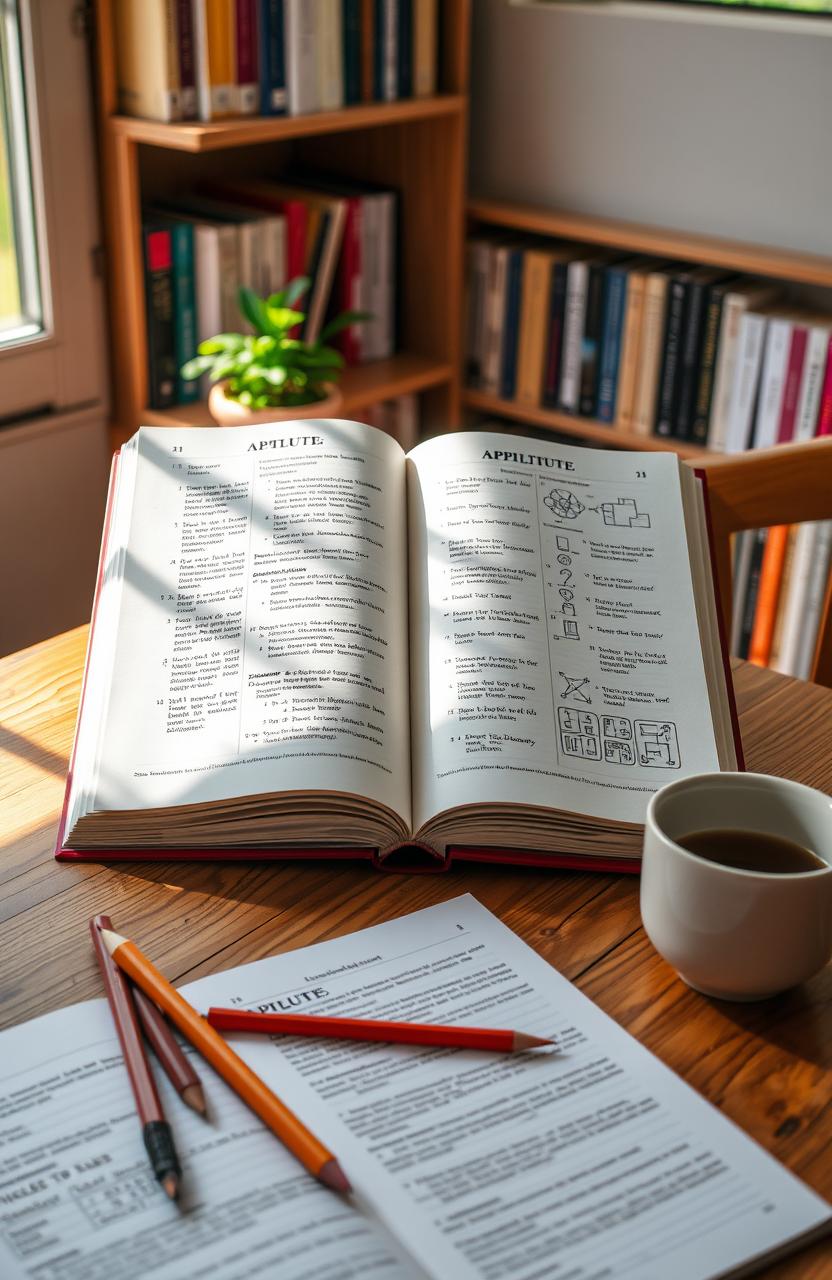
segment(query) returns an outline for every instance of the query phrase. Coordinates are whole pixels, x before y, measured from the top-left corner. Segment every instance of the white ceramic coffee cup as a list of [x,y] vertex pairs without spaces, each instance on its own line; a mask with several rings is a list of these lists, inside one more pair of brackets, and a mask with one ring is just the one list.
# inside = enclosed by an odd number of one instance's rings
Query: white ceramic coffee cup
[[[711,997],[745,1001],[763,999],[806,980],[823,967],[832,955],[832,799],[815,789],[783,779],[752,773],[714,773],[692,776],[667,785],[653,796],[647,809],[641,882],[641,916],[652,944],[690,986]],[[675,840],[687,834],[711,829],[735,829],[785,837],[810,849],[827,864],[815,871],[779,874],[743,870],[716,863],[683,849]]]

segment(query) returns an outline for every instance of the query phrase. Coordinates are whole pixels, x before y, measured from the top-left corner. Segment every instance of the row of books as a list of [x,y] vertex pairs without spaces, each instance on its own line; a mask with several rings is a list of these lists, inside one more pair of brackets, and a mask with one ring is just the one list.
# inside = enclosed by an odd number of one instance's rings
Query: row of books
[[712,268],[621,255],[580,246],[523,241],[513,237],[478,237],[467,246],[467,380],[472,387],[507,400],[595,419],[632,433],[694,443],[718,451],[738,451],[832,432],[832,316],[795,309],[783,301],[777,284]]
[[249,328],[238,307],[238,288],[246,284],[263,297],[277,291],[297,276],[308,275],[312,284],[299,305],[307,316],[302,337],[315,341],[328,315],[351,309],[368,313],[371,319],[348,327],[337,337],[346,364],[360,364],[392,355],[395,345],[397,197],[393,191],[305,178],[301,184],[254,180],[205,181],[196,195],[146,210],[143,225],[149,373],[149,405],[157,409],[187,403],[206,395],[207,387],[182,380],[178,370],[195,354],[198,343],[221,332],[247,332]]
[[387,101],[435,94],[437,79],[437,0],[116,0],[114,13],[120,110],[126,114],[168,122],[196,119],[207,121],[245,115],[295,115],[335,110],[364,101]]
[[832,562],[832,519],[750,531],[736,535],[734,548],[732,652],[755,663],[803,679],[810,679]]

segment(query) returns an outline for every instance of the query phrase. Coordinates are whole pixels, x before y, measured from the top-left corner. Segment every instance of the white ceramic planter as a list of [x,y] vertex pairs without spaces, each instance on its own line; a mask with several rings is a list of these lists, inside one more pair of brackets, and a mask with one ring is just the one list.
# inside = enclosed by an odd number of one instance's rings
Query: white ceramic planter
[[216,424],[223,426],[244,426],[262,423],[303,420],[309,418],[336,418],[341,416],[343,405],[343,394],[335,384],[328,384],[328,394],[324,399],[305,405],[281,408],[274,407],[256,410],[252,410],[226,395],[227,381],[222,381],[211,387],[208,400],[209,411]]

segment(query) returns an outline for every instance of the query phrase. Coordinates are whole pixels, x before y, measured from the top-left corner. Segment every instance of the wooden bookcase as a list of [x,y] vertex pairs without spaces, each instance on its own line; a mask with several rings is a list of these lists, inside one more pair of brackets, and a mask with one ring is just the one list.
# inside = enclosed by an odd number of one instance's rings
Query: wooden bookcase
[[[497,229],[614,248],[626,252],[702,264],[779,279],[790,284],[832,289],[832,258],[774,248],[569,212],[472,197],[467,204],[469,234]],[[503,417],[612,446],[642,450],[673,450],[683,457],[705,456],[708,450],[692,444],[622,431],[613,425],[542,407],[533,408],[464,387],[461,398],[465,410]]]
[[118,115],[112,0],[96,0],[96,74],[110,311],[114,446],[122,443],[140,424],[193,425],[210,422],[206,404],[194,404],[161,411],[147,408],[147,351],[140,213],[144,202],[189,191],[201,178],[217,174],[275,176],[298,166],[388,185],[399,193],[398,351],[392,358],[346,370],[342,382],[346,415],[357,416],[371,404],[409,392],[421,392],[423,428],[429,431],[457,424],[460,416],[461,322],[464,251],[470,0],[439,0],[439,92],[436,97],[357,105],[338,111],[298,117],[239,118],[215,123],[166,124]]

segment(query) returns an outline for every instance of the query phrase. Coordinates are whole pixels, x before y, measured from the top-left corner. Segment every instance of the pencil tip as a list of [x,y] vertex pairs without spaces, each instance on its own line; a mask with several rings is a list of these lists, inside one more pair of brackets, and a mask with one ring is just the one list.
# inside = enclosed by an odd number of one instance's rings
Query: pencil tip
[[184,1102],[195,1111],[202,1115],[203,1117],[207,1116],[207,1106],[203,1090],[201,1084],[190,1084],[184,1088],[181,1096]]
[[327,1186],[336,1191],[347,1194],[353,1189],[336,1158],[333,1157],[322,1166],[317,1175],[318,1179]]
[[554,1042],[553,1040],[534,1036],[518,1032],[514,1032],[514,1050],[519,1051],[532,1048],[544,1046],[551,1046]]
[[107,928],[100,928],[100,935],[105,946],[111,955],[122,943],[128,940],[125,937]]
[[161,1184],[164,1190],[170,1199],[174,1200],[178,1198],[179,1190],[179,1179],[175,1173],[170,1172],[161,1180]]

